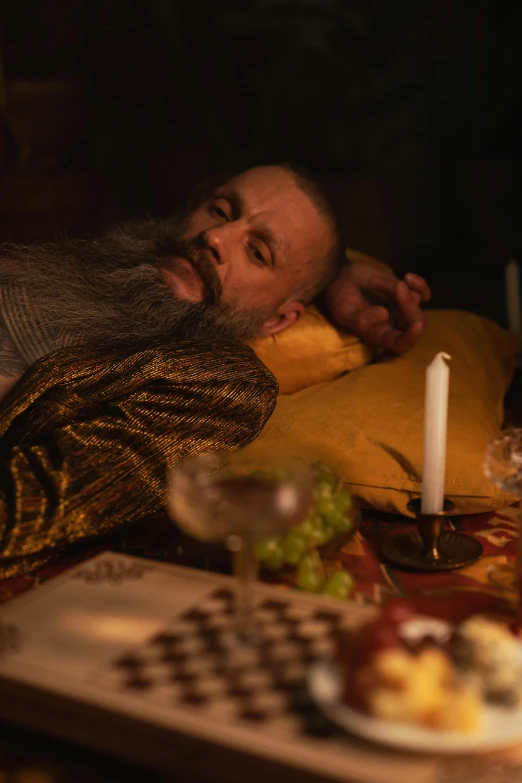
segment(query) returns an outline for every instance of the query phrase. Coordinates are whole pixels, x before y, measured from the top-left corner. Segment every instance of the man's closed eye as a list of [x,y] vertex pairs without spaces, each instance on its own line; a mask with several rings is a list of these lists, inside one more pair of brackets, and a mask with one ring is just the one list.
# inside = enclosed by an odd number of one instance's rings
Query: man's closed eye
[[266,267],[269,263],[259,248],[253,245],[249,245],[249,248],[255,263],[260,264]]
[[228,222],[230,218],[224,208],[223,208],[214,202],[210,203],[210,212],[220,218]]

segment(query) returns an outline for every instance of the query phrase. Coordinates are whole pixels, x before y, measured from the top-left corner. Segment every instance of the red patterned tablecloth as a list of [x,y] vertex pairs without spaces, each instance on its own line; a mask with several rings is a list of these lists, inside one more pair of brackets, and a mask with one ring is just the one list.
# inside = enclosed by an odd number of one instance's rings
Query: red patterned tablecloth
[[[359,602],[382,604],[390,595],[410,599],[418,609],[455,621],[477,611],[511,612],[515,603],[515,590],[511,580],[503,578],[501,566],[515,561],[518,536],[518,507],[512,506],[501,511],[452,518],[450,524],[457,530],[475,537],[483,546],[484,554],[475,564],[455,571],[434,573],[422,573],[397,569],[382,562],[379,555],[380,546],[386,537],[413,529],[414,525],[406,518],[370,512],[365,514],[360,530],[351,541],[331,557],[343,564],[355,578],[354,599]],[[0,581],[0,604],[27,590],[31,589],[100,551],[110,549],[144,557],[196,567],[226,569],[229,560],[222,552],[209,553],[185,540],[162,513],[95,545],[85,546],[54,561],[30,576]]]
[[355,600],[381,604],[391,596],[404,597],[411,601],[419,612],[423,612],[457,622],[476,612],[491,612],[512,618],[517,600],[512,570],[503,567],[515,563],[519,534],[519,510],[517,505],[500,511],[452,518],[449,523],[456,530],[474,537],[482,544],[484,552],[481,558],[470,566],[452,571],[433,573],[424,573],[402,570],[385,564],[377,557],[383,537],[415,529],[413,525],[403,518],[386,518],[382,515],[373,515],[364,521],[361,532],[337,556],[354,576],[356,581]]

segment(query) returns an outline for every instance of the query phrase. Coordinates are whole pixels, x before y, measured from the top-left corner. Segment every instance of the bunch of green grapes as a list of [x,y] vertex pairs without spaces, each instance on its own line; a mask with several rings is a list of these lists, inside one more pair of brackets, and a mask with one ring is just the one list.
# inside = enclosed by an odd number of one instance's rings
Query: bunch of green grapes
[[347,598],[353,587],[353,579],[347,571],[337,571],[327,579],[318,548],[327,543],[335,536],[351,532],[353,523],[349,513],[352,507],[351,494],[344,488],[332,469],[324,463],[314,463],[315,479],[314,502],[306,519],[292,528],[283,536],[266,538],[259,542],[256,548],[256,557],[264,567],[273,570],[280,570],[285,564],[297,568],[297,585],[301,590],[331,595],[342,598]]

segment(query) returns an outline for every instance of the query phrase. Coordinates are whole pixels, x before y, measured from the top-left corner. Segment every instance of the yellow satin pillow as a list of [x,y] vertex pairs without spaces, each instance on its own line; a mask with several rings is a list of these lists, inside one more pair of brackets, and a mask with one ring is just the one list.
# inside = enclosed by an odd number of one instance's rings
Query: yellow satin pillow
[[281,453],[296,454],[308,460],[323,460],[332,465],[363,504],[383,511],[407,514],[406,504],[410,498],[420,494],[423,456],[423,417],[425,370],[437,352],[444,351],[451,355],[446,482],[446,494],[455,502],[457,513],[475,513],[503,507],[514,499],[496,488],[484,477],[483,460],[487,441],[498,434],[503,418],[503,399],[512,377],[514,355],[522,348],[520,337],[508,333],[492,322],[470,313],[457,311],[428,311],[426,331],[409,354],[362,367],[333,381],[318,384],[278,399],[276,410],[261,434],[245,451],[251,454]]
[[315,306],[308,306],[296,325],[276,335],[248,342],[261,360],[275,376],[278,381],[280,394],[290,394],[322,382],[338,378],[345,373],[367,364],[373,357],[373,349],[365,345],[352,334],[339,330],[330,323]]
[[[261,360],[277,378],[281,394],[293,393],[318,383],[338,378],[347,372],[357,369],[370,362],[374,355],[374,350],[363,343],[351,333],[340,330],[330,323],[315,306],[308,306],[296,325],[274,336],[253,340],[248,343],[254,350]],[[393,273],[387,265],[359,251],[347,249],[344,254],[349,261],[369,264],[386,273]]]

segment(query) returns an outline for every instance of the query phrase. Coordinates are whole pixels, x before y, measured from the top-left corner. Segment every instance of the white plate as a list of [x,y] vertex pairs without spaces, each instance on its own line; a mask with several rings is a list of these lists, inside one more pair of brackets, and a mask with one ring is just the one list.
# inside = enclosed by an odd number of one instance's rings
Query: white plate
[[484,708],[484,719],[482,729],[471,734],[430,729],[404,723],[387,721],[369,716],[341,702],[342,680],[340,672],[332,662],[323,661],[315,664],[311,667],[309,675],[309,686],[312,697],[319,707],[328,718],[350,732],[366,739],[391,746],[414,751],[450,754],[486,752],[510,746],[522,741],[522,706],[515,708],[503,708],[489,705]]

